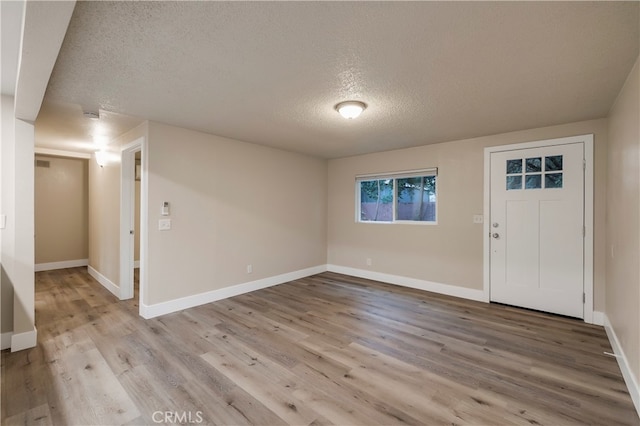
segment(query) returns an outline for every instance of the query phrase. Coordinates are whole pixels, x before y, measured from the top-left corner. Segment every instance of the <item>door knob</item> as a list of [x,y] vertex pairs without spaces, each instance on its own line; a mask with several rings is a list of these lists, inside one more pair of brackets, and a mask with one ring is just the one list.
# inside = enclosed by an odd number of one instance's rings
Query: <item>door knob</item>
[[499,234],[497,233],[493,233],[492,236],[493,238],[497,239],[499,238]]

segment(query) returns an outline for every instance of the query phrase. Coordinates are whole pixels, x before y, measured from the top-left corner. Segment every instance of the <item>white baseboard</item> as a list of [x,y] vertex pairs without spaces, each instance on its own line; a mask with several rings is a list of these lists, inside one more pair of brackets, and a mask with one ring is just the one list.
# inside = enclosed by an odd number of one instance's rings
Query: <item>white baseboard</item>
[[151,305],[140,303],[140,315],[148,319],[197,306],[280,284],[324,272],[329,271],[403,286],[473,300],[482,301],[486,300],[482,291],[399,276],[334,265],[320,265],[318,266],[224,288]]
[[151,305],[140,303],[140,315],[146,319],[148,319],[205,304],[235,296],[284,283],[309,276],[321,273],[327,270],[326,265],[321,265],[314,267],[270,277],[211,291]]
[[8,332],[0,334],[0,350],[10,349],[11,345],[11,338],[13,334],[12,332]]
[[35,264],[35,272],[61,269],[86,266],[88,265],[88,259],[78,259],[76,260],[64,261],[47,263],[43,263]]
[[141,261],[138,260],[134,261],[134,268],[140,268],[140,262]]
[[592,319],[591,324],[602,326],[604,326],[605,322],[605,315],[603,312],[597,311],[593,311]]
[[34,329],[29,331],[20,333],[12,334],[10,344],[11,352],[16,352],[18,351],[35,347],[37,344],[37,331],[34,326]]
[[604,314],[604,326],[609,340],[617,360],[625,382],[638,414],[640,417],[640,388],[628,362],[628,360],[621,346],[617,336],[606,314]]
[[467,299],[478,301],[486,301],[485,295],[483,290],[472,289],[446,284],[437,283],[418,279],[360,269],[328,264],[327,271],[373,280],[431,292]]
[[95,269],[89,265],[87,268],[89,274],[95,279],[109,291],[117,297],[120,298],[120,288],[107,278]]

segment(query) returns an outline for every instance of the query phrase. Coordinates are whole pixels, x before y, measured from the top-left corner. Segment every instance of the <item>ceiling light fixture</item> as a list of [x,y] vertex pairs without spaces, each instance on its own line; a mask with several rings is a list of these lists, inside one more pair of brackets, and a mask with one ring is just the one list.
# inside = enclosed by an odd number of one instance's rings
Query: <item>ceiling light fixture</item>
[[335,108],[344,118],[349,119],[353,119],[358,117],[367,107],[365,103],[358,101],[346,101],[336,104]]

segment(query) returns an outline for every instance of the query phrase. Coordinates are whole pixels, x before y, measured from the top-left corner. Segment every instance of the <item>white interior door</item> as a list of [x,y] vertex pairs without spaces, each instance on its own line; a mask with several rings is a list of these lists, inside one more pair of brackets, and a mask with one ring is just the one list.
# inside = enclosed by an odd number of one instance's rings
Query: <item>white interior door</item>
[[490,300],[497,302],[575,317],[584,318],[584,143],[573,143],[561,145],[490,153]]

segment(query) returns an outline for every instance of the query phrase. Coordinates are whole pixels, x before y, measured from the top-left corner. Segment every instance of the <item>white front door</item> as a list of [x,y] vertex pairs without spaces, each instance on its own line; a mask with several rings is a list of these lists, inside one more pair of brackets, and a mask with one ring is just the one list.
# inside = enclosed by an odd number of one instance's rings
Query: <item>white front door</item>
[[584,318],[584,142],[490,153],[490,297],[492,301],[575,317]]

